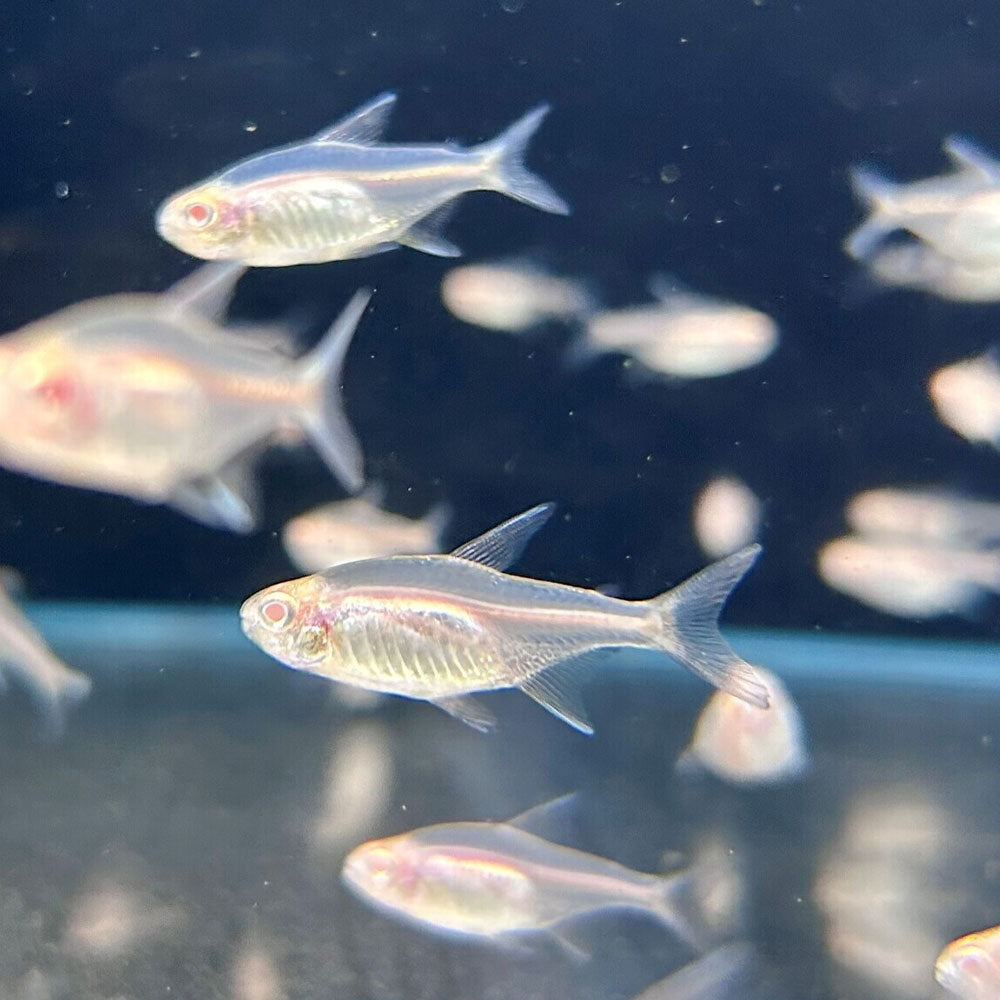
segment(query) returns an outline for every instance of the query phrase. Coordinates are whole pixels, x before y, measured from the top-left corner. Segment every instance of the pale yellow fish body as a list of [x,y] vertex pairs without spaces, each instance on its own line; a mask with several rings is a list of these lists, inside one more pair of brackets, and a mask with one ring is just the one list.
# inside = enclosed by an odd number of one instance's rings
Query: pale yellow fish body
[[1000,441],[1000,366],[991,351],[944,367],[933,373],[928,382],[928,392],[939,419],[953,430],[973,443],[988,443],[996,447]]
[[919,290],[949,301],[980,303],[1000,300],[1000,262],[982,263],[977,262],[969,263],[940,254],[932,247],[915,241],[902,244],[892,244],[879,248],[867,261],[867,272],[879,283],[886,286]]
[[934,971],[937,982],[961,1000],[996,1000],[1000,995],[1000,926],[966,935],[950,943],[941,953],[936,962]]
[[754,546],[706,569],[673,590],[647,601],[627,601],[571,586],[513,576],[502,572],[520,553],[530,536],[551,515],[552,505],[540,505],[446,555],[398,556],[358,561],[267,588],[247,599],[241,609],[241,623],[246,635],[283,664],[359,687],[431,701],[479,729],[492,725],[491,714],[469,697],[472,693],[517,687],[581,732],[593,732],[579,690],[588,655],[608,648],[633,647],[666,653],[712,683],[757,704],[767,705],[766,693],[753,668],[732,651],[718,631],[717,618],[727,596],[760,551]]
[[692,525],[695,537],[704,554],[709,558],[718,559],[737,551],[757,541],[763,508],[759,499],[744,481],[734,476],[719,476],[709,481],[697,494],[692,513]]

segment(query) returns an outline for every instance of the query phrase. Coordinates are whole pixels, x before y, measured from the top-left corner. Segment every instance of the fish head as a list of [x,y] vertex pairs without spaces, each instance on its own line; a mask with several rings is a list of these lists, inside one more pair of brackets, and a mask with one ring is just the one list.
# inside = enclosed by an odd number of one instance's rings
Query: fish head
[[997,957],[991,953],[990,944],[996,949],[996,942],[990,940],[998,933],[995,928],[987,932],[978,932],[959,939],[944,949],[935,964],[935,978],[942,987],[961,997],[984,998],[995,996],[1000,980],[1000,968]]
[[263,650],[283,664],[294,669],[316,672],[319,665],[327,658],[330,648],[329,625],[321,598],[321,583],[317,576],[309,576],[267,587],[244,601],[240,612],[242,629],[248,638]]
[[367,842],[352,850],[345,859],[342,871],[342,878],[346,885],[356,893],[390,907],[405,909],[416,886],[416,869],[407,846],[405,834]]
[[245,215],[239,202],[226,188],[218,184],[206,183],[175,194],[161,203],[156,213],[155,223],[158,234],[166,241],[186,253],[205,260],[219,260],[238,259],[246,230]]

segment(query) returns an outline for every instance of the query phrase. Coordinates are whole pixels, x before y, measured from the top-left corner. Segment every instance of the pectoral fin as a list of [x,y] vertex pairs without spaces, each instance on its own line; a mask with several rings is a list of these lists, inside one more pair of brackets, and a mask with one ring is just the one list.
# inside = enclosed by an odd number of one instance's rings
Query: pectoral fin
[[497,721],[493,713],[480,702],[471,696],[464,695],[431,700],[433,704],[464,723],[481,732],[488,732],[495,728]]

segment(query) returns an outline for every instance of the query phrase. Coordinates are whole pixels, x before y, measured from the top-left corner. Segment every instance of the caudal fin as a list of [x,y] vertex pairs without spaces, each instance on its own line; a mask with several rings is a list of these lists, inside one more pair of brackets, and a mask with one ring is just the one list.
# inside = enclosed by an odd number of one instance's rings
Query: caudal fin
[[361,449],[344,411],[340,380],[344,360],[354,332],[371,297],[370,289],[359,289],[333,324],[319,345],[299,363],[299,377],[307,390],[305,402],[297,415],[313,444],[331,470],[351,493],[357,492],[363,484],[363,457]]
[[570,207],[547,183],[527,168],[523,162],[527,147],[533,135],[550,109],[548,104],[542,104],[529,112],[494,139],[475,147],[474,151],[482,156],[487,176],[486,184],[490,188],[546,212],[565,215],[570,214]]
[[893,208],[898,185],[877,171],[864,167],[853,167],[850,173],[851,186],[856,196],[869,211],[869,215],[844,241],[844,251],[856,261],[866,260],[892,231],[897,228]]
[[752,666],[734,652],[718,630],[718,618],[730,593],[759,555],[762,546],[755,544],[707,567],[675,588],[648,602],[661,614],[662,632],[660,645],[683,664],[718,688],[760,708],[767,708],[769,703],[767,689]]

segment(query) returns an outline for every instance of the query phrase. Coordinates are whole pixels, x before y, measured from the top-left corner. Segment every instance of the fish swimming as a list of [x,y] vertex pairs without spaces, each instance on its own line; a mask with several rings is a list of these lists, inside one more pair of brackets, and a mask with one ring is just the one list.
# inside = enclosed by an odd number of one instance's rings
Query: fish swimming
[[434,932],[487,939],[496,944],[510,943],[515,935],[544,932],[558,935],[558,924],[591,913],[613,909],[631,909],[646,912],[690,943],[698,937],[695,883],[709,874],[690,871],[661,875],[642,873],[598,856],[550,842],[511,823],[459,822],[440,824],[360,845],[345,858],[342,879],[355,894],[387,911]]
[[935,965],[935,978],[939,984],[961,1000],[995,1000],[1000,994],[1000,927],[994,927],[966,935],[950,943],[941,953]]
[[341,366],[355,328],[371,293],[359,290],[314,350],[295,362],[246,335],[218,325],[243,268],[232,264],[206,264],[164,293],[112,295],[71,306],[0,338],[0,465],[58,483],[124,495],[143,502],[167,504],[208,525],[246,533],[257,523],[250,463],[266,439],[282,432],[307,435],[333,473],[353,492],[362,484],[362,454],[344,414],[338,386]]
[[757,982],[755,956],[752,946],[744,942],[734,942],[717,948],[648,987],[632,1000],[749,1000],[747,989]]
[[935,371],[928,380],[927,391],[939,419],[954,431],[973,443],[987,443],[1000,448],[1000,363],[996,350],[988,350],[980,355],[954,362]]
[[547,212],[569,214],[566,202],[522,163],[527,144],[550,108],[537,106],[493,140],[465,149],[453,144],[421,145],[379,143],[397,96],[384,92],[337,123],[304,141],[251,156],[170,197],[157,209],[156,228],[162,238],[188,254],[208,260],[235,260],[249,266],[284,266],[361,257],[403,246],[446,257],[460,256],[460,250],[440,234],[457,196],[476,190],[493,190]]
[[893,243],[879,248],[867,259],[867,272],[878,284],[922,291],[950,301],[977,303],[1000,301],[1000,261],[985,265],[956,260],[939,253],[933,248],[917,241],[902,243]]
[[871,257],[893,231],[903,229],[931,247],[939,254],[968,265],[1000,266],[1000,163],[970,140],[959,136],[951,136],[943,142],[943,151],[955,168],[951,173],[909,183],[897,183],[866,167],[853,168],[850,180],[857,196],[869,208],[869,215],[845,240],[845,250],[855,260],[863,261]]
[[768,696],[753,667],[737,656],[718,631],[717,619],[728,594],[753,563],[761,548],[754,545],[705,569],[672,590],[646,601],[628,601],[567,585],[513,576],[502,572],[518,558],[532,535],[553,514],[553,504],[543,504],[528,510],[445,555],[397,556],[355,562],[266,588],[245,601],[240,611],[243,630],[252,641],[285,665],[366,689],[430,701],[471,726],[484,731],[496,723],[490,711],[470,697],[473,693],[517,687],[580,732],[593,733],[580,693],[582,678],[596,651],[624,647],[658,650],[673,657],[716,686],[763,708]]
[[692,509],[692,525],[694,534],[700,548],[707,557],[717,559],[735,552],[756,541],[759,534],[763,511],[761,501],[744,481],[734,476],[718,476],[709,481],[699,492]]

